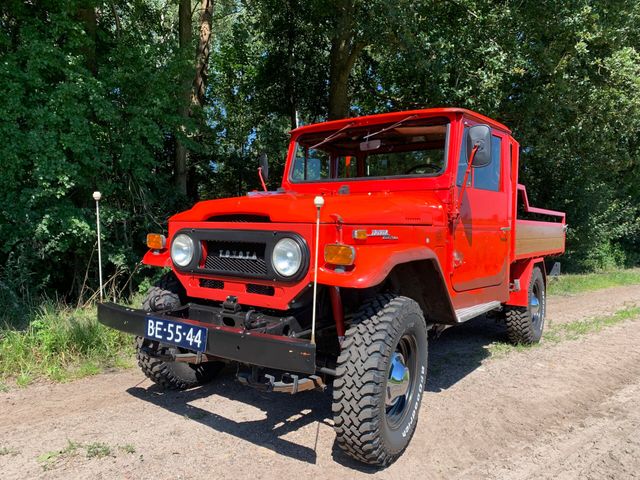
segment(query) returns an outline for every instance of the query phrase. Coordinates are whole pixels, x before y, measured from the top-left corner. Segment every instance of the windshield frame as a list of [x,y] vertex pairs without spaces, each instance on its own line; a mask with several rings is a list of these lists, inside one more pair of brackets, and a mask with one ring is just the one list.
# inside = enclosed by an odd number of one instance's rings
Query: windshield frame
[[[446,116],[438,116],[436,117],[428,117],[420,119],[425,121],[425,125],[434,125],[441,124],[445,125],[445,133],[443,159],[443,165],[439,172],[396,175],[376,176],[330,178],[306,180],[294,178],[296,155],[300,147],[299,136],[293,143],[288,164],[287,181],[293,185],[304,184],[345,183],[369,181],[387,181],[407,179],[411,180],[442,177],[448,170],[449,164],[449,151],[450,145],[452,120]],[[326,131],[327,137],[335,134],[339,129]],[[377,126],[383,126],[388,122],[380,122]],[[351,128],[357,128],[362,125],[354,124]]]

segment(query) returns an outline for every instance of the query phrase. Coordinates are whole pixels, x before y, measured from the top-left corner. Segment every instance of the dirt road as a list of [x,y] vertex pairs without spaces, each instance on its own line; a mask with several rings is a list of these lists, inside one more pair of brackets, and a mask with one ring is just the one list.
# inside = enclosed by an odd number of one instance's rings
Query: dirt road
[[[631,320],[579,338],[490,358],[486,345],[505,338],[502,328],[483,318],[446,332],[430,346],[430,375],[416,433],[405,455],[386,470],[376,471],[349,461],[334,445],[328,393],[306,393],[293,396],[259,393],[236,384],[230,372],[215,384],[186,392],[162,393],[136,370],[105,374],[67,384],[44,384],[0,394],[0,477],[7,479],[56,478],[327,478],[506,478],[511,479],[540,478],[640,478],[640,319]],[[628,305],[640,304],[640,287],[623,287],[569,297],[550,297],[547,319],[552,323],[569,322],[612,313]]]

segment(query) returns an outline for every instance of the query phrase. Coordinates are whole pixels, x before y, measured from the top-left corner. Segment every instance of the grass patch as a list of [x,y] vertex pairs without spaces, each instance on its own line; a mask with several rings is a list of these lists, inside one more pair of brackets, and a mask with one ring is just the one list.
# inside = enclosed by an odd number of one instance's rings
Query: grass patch
[[68,457],[76,455],[77,451],[82,445],[69,439],[67,445],[63,449],[59,450],[46,452],[42,454],[38,457],[38,461],[44,464],[45,469],[52,463],[59,459]]
[[551,295],[565,295],[597,290],[607,288],[618,286],[640,284],[640,269],[628,269],[608,272],[585,274],[572,274],[562,275],[556,279],[550,279],[548,286],[548,293]]
[[125,444],[127,445],[122,445],[118,447],[119,450],[125,453],[129,454],[133,454],[137,451],[136,450],[134,446],[130,444]]
[[49,302],[43,305],[32,313],[25,328],[21,329],[6,325],[0,328],[0,381],[3,386],[9,379],[19,386],[26,386],[40,377],[55,381],[64,381],[96,374],[107,368],[122,368],[132,365],[133,341],[131,336],[106,327],[97,322],[95,307],[75,309]]
[[[55,466],[57,462],[66,459],[80,455],[82,450],[84,450],[84,456],[89,459],[98,459],[115,456],[117,450],[127,454],[133,454],[136,450],[134,446],[129,444],[114,447],[102,442],[93,442],[88,444],[84,444],[68,440],[67,444],[63,449],[46,452],[38,456],[37,460],[41,463],[44,470],[49,470]],[[9,450],[7,454],[12,453],[17,454],[17,451]],[[0,454],[4,450],[0,449]]]
[[543,334],[543,344],[525,345],[515,345],[505,342],[494,342],[487,347],[491,356],[500,357],[515,351],[523,351],[538,347],[545,344],[556,343],[566,340],[574,340],[585,335],[598,332],[603,329],[640,316],[640,307],[633,306],[620,310],[611,315],[597,317],[565,323],[548,326]]
[[103,458],[111,455],[112,451],[111,447],[104,443],[99,442],[95,442],[86,446],[86,454],[87,458]]
[[7,447],[1,447],[0,450],[0,456],[13,455],[11,456],[18,455],[19,453],[19,451],[13,448]]
[[555,325],[550,328],[550,336],[545,335],[545,340],[558,341],[564,339],[575,339],[583,335],[601,331],[602,329],[640,316],[640,307],[629,307],[618,311],[611,315],[592,318],[581,321],[577,321]]

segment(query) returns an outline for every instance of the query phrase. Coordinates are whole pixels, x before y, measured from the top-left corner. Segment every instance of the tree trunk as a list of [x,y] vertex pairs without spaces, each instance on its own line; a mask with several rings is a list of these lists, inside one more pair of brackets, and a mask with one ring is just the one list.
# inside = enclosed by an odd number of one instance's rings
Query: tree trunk
[[293,5],[291,0],[287,2],[287,20],[288,25],[287,36],[287,69],[286,94],[288,105],[288,113],[289,113],[291,129],[295,129],[298,125],[297,114],[297,105],[295,87],[294,60],[296,34],[295,27],[294,10],[295,6]]
[[[183,143],[180,134],[184,135],[186,130],[183,122],[180,128],[181,132],[176,137],[176,142],[174,164],[174,180],[176,188],[179,194],[187,196],[187,150]],[[191,0],[180,0],[179,7],[179,22],[178,26],[179,42],[180,53],[185,56],[185,51],[190,47],[192,39],[192,25]],[[190,113],[189,105],[192,88],[189,75],[184,75],[181,84],[179,114],[185,123],[188,118]]]
[[333,120],[348,117],[350,105],[349,89],[349,80],[353,67],[365,44],[355,40],[354,9],[353,0],[337,0],[336,5],[337,22],[335,31],[331,41],[329,83],[329,94],[328,119]]
[[200,32],[198,45],[196,55],[196,73],[193,88],[192,104],[197,106],[202,107],[204,103],[205,92],[207,80],[207,67],[209,59],[213,11],[213,0],[201,0]]
[[[209,59],[213,11],[213,0],[200,0],[200,21],[199,36],[195,60],[195,76],[191,82],[188,76],[182,86],[182,101],[180,113],[185,122],[190,117],[193,107],[203,107],[205,98],[207,79],[207,67]],[[189,185],[189,179],[188,150],[178,136],[176,140],[175,165],[175,182],[178,192],[186,196],[190,192],[195,192],[193,185]],[[191,0],[180,0],[179,13],[179,31],[180,49],[182,50],[190,47],[192,42],[192,27]],[[183,124],[182,129],[183,135],[187,132]]]
[[82,48],[82,53],[85,59],[85,64],[87,68],[92,74],[94,77],[97,73],[96,46],[97,20],[95,7],[91,7],[89,8],[79,8],[77,14],[83,25],[89,41]]

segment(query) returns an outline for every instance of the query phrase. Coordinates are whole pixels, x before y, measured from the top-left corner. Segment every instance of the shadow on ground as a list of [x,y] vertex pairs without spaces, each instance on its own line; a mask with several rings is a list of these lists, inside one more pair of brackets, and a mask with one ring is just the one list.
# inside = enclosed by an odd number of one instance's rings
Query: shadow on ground
[[[331,413],[330,396],[325,392],[304,392],[297,395],[291,395],[279,393],[265,393],[238,384],[234,379],[234,371],[225,370],[219,379],[212,384],[182,392],[164,391],[155,385],[147,388],[133,387],[126,391],[133,396],[151,403],[181,416],[191,419],[216,431],[228,434],[291,458],[310,463],[316,463],[316,452],[314,448],[294,443],[282,437],[291,432],[316,422],[330,424]],[[214,395],[227,398],[253,406],[265,412],[267,419],[240,421],[217,414],[214,409],[208,410],[191,405],[191,402]]]
[[439,338],[430,341],[429,366],[426,390],[432,392],[438,392],[449,388],[478,368],[487,357],[491,356],[488,347],[491,343],[507,341],[505,326],[497,324],[494,320],[482,316],[455,327],[450,328],[444,331]]
[[[186,417],[219,432],[225,433],[276,452],[281,455],[312,464],[316,463],[317,428],[314,448],[292,442],[284,438],[286,434],[316,422],[331,426],[331,393],[329,388],[324,392],[305,392],[295,395],[261,392],[238,384],[234,379],[234,371],[227,368],[216,382],[202,387],[181,392],[165,391],[154,385],[148,388],[134,387],[127,390],[129,394],[179,415]],[[487,348],[490,343],[507,339],[503,329],[493,321],[482,317],[444,331],[440,337],[430,342],[429,369],[426,391],[437,392],[447,389],[479,367],[484,359],[490,355]],[[265,412],[266,419],[242,421],[216,414],[215,409],[207,410],[190,404],[196,400],[214,395],[227,398],[250,405]],[[373,473],[377,470],[354,461],[344,455],[334,442],[332,456],[336,462],[364,473]]]

